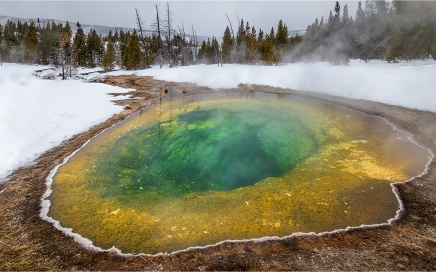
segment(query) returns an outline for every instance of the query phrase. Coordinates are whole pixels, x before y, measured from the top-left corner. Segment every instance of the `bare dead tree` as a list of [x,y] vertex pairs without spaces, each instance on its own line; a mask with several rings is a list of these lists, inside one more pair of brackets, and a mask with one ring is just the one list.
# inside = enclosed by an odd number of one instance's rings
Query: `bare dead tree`
[[195,29],[194,28],[192,24],[192,29],[193,33],[192,36],[194,48],[193,55],[193,60],[195,64],[197,60],[196,58],[198,57],[196,56],[198,43]]
[[156,20],[153,22],[152,27],[155,31],[157,34],[158,52],[158,56],[160,67],[161,69],[163,66],[163,46],[161,32],[161,20],[159,14],[159,9],[157,4],[155,5],[156,9]]
[[167,19],[166,17],[167,38],[168,49],[169,57],[169,61],[170,69],[172,66],[172,55],[173,55],[171,34],[172,32],[172,15],[170,11],[169,3],[167,1],[166,15]]
[[144,30],[143,25],[144,23],[141,17],[140,16],[137,8],[135,8],[136,17],[137,21],[137,25],[139,29],[139,33],[140,39],[144,52],[145,55],[147,68],[150,68],[149,55],[147,51],[147,46],[146,41],[144,37]]
[[227,14],[225,13],[226,16],[228,20],[230,27],[233,39],[234,41],[235,39],[235,37],[232,25],[230,20]]
[[182,57],[182,65],[187,65],[187,57],[186,40],[186,36],[183,22],[182,20],[182,25],[181,29],[179,26],[179,31],[182,41],[181,47],[182,53],[181,51]]

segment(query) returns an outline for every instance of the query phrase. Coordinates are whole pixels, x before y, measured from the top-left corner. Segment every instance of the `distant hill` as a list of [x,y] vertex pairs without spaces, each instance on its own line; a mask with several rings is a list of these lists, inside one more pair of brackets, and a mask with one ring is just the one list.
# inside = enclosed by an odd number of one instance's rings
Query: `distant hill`
[[[113,27],[108,26],[94,25],[85,24],[81,22],[79,22],[81,25],[85,33],[89,33],[90,29],[95,29],[97,33],[103,35],[107,35],[111,29],[113,33],[117,29],[123,29],[123,31],[133,31],[133,29],[124,27],[117,27],[113,26]],[[29,19],[23,18],[13,17],[0,15],[0,22],[3,26],[8,20],[11,21],[18,22],[18,20],[22,22],[26,22],[30,23],[32,21],[37,22],[37,18],[27,18]],[[65,25],[67,21],[53,19],[39,18],[40,19],[40,23],[45,25],[47,22],[51,22],[53,21],[58,24],[61,23]],[[70,25],[74,33],[77,29],[76,23],[78,22],[69,22]],[[151,33],[151,30],[147,30],[145,31]]]
[[[82,28],[86,34],[92,29],[96,30],[97,33],[104,36],[108,34],[110,29],[114,33],[116,29],[123,29],[124,32],[128,31],[132,32],[134,30],[131,28],[115,26],[111,27],[110,26],[94,25],[87,24],[80,22]],[[26,19],[26,18],[13,17],[0,15],[0,24],[5,25],[8,20],[11,21],[18,22],[18,21],[30,23],[32,21],[37,22],[37,18],[30,18]],[[40,23],[45,25],[47,22],[51,22],[53,21],[58,24],[61,23],[65,25],[67,21],[60,20],[54,19],[38,18],[40,19]],[[72,29],[73,33],[75,33],[77,29],[76,22],[69,22]],[[201,44],[202,40],[207,40],[208,37],[204,36],[197,36],[197,41]],[[150,35],[154,32],[151,30],[146,29],[144,35]],[[190,35],[186,34],[188,40],[190,37]]]
[[[97,33],[103,35],[107,35],[111,29],[114,34],[116,29],[123,29],[123,31],[128,31],[132,32],[133,30],[132,28],[122,27],[116,26],[118,27],[112,26],[92,25],[79,22],[83,29],[86,34],[92,29],[96,30]],[[30,19],[23,18],[6,16],[0,15],[0,24],[4,25],[8,20],[11,21],[18,22],[18,20],[22,22],[26,22],[30,23],[32,21],[37,22],[37,18],[28,18]],[[54,21],[56,24],[62,23],[64,26],[67,22],[62,20],[52,19],[40,18],[40,22],[45,25],[48,22]],[[301,36],[305,34],[307,30],[291,30],[287,33],[292,37],[297,34]],[[206,36],[197,36],[197,40],[201,46],[202,41],[207,41],[208,37]],[[72,29],[73,33],[75,33],[77,29],[76,22],[69,22]],[[151,30],[145,30],[145,35],[150,35],[154,32]],[[222,37],[217,37],[221,43]],[[189,39],[191,35],[186,34],[187,38]]]

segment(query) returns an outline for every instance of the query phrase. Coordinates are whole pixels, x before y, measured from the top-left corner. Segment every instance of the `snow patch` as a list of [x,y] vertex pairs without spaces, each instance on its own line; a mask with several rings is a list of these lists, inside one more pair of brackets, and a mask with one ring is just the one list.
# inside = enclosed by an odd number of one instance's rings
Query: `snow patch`
[[31,76],[37,70],[45,70],[39,73],[57,73],[50,67],[46,67],[4,63],[0,68],[0,182],[18,168],[32,163],[43,153],[56,146],[76,134],[83,132],[107,119],[123,110],[122,106],[115,105],[112,100],[125,98],[121,97],[115,98],[108,93],[125,93],[130,91],[122,88],[96,83],[87,83],[80,80],[44,80],[40,77]]
[[237,87],[239,83],[266,85],[277,87],[328,94],[337,96],[368,100],[415,109],[436,112],[436,60],[419,60],[389,64],[383,61],[371,61],[367,63],[360,60],[352,60],[349,65],[332,65],[326,62],[310,63],[294,63],[278,66],[272,66],[225,64],[222,68],[217,65],[201,65],[161,69],[157,67],[140,71],[119,71],[108,73],[114,75],[131,74],[135,73],[139,76],[151,76],[161,80],[180,82],[190,82],[216,89]]

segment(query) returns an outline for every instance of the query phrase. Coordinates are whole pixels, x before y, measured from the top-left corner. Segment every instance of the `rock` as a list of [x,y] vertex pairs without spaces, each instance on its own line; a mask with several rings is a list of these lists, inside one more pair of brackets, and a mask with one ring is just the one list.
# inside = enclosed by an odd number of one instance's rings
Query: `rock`
[[104,77],[102,74],[98,73],[92,73],[88,75],[85,80],[89,82],[99,82],[103,81]]
[[57,75],[56,72],[57,71],[51,70],[45,70],[41,72],[40,77],[43,79],[55,79]]

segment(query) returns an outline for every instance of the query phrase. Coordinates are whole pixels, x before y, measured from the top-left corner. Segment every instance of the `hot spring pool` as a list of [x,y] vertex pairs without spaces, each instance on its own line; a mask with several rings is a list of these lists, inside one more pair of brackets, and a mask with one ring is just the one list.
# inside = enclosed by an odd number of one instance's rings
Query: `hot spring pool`
[[103,249],[115,247],[124,252],[152,254],[182,250],[190,247],[211,245],[225,240],[241,240],[275,236],[282,237],[298,232],[322,232],[354,226],[383,223],[395,216],[399,203],[389,183],[404,181],[422,172],[428,160],[428,151],[412,142],[407,134],[396,130],[383,119],[363,114],[332,105],[289,95],[243,91],[173,98],[138,113],[94,138],[58,168],[52,179],[48,216]]

